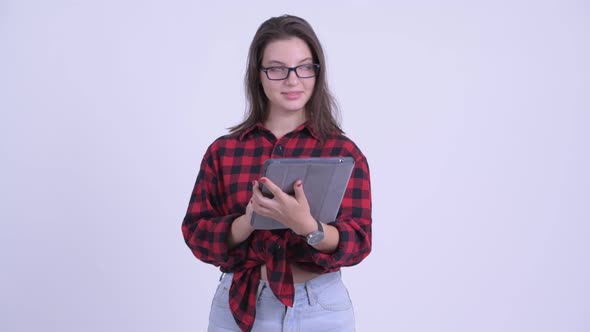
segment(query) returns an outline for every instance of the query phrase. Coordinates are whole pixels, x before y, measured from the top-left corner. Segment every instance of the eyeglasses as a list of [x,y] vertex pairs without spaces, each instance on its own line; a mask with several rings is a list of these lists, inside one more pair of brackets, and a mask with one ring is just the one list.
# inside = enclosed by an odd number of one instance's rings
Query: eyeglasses
[[261,70],[265,72],[266,75],[269,80],[282,80],[287,79],[291,71],[295,72],[296,76],[300,78],[309,78],[317,76],[319,74],[320,64],[304,64],[294,67],[277,66],[275,67],[261,67]]

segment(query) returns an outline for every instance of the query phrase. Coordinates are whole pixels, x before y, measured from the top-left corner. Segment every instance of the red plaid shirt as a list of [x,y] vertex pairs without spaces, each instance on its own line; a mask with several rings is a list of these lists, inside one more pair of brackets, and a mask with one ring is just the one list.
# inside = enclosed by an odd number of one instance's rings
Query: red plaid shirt
[[[205,153],[182,227],[186,243],[196,257],[204,262],[219,266],[221,271],[234,273],[230,293],[230,308],[237,323],[243,331],[250,331],[255,320],[256,294],[261,275],[261,265],[267,264],[269,287],[285,306],[293,306],[294,288],[290,263],[296,263],[303,268],[320,274],[339,270],[343,266],[359,264],[371,251],[371,196],[369,170],[366,158],[354,143],[343,135],[329,135],[322,144],[309,126],[304,124],[279,139],[260,124],[249,129],[239,136],[223,136],[214,141]],[[354,158],[355,165],[336,220],[330,224],[338,229],[340,238],[337,250],[330,254],[322,253],[306,243],[305,239],[289,230],[255,230],[248,239],[229,251],[227,237],[232,221],[245,213],[245,209],[252,195],[252,180],[260,178],[261,168],[266,159],[286,157],[326,157],[330,156],[349,156]]]

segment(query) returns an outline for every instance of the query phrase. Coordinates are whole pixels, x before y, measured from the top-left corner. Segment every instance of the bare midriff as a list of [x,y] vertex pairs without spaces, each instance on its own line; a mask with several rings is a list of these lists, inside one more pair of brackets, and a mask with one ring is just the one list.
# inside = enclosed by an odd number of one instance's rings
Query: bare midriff
[[[299,265],[294,263],[290,264],[293,277],[293,283],[303,283],[312,279],[320,275],[319,274],[302,269]],[[261,280],[268,280],[267,274],[267,270],[266,265],[261,265]]]

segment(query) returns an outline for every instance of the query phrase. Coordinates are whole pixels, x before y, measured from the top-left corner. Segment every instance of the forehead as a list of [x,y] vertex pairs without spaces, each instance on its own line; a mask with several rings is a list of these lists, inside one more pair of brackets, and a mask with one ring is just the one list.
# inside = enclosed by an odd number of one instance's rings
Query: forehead
[[273,62],[277,62],[289,65],[296,64],[305,59],[312,58],[312,54],[310,49],[306,42],[299,38],[295,37],[290,37],[292,38],[271,41],[266,46],[264,50],[262,59],[263,63]]

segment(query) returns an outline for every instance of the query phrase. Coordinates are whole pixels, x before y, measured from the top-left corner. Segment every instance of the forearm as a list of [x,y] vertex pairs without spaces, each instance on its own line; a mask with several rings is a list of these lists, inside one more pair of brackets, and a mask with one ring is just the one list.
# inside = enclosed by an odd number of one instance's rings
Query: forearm
[[244,241],[249,237],[254,230],[255,229],[251,226],[249,218],[245,215],[242,215],[234,220],[232,224],[228,235],[227,240],[228,249],[231,250]]
[[338,247],[340,237],[338,229],[331,225],[325,224],[323,225],[324,233],[324,239],[313,247],[317,250],[323,253],[329,254],[335,252]]
[[[325,233],[325,239],[316,246],[312,247],[316,250],[311,251],[313,261],[317,264],[329,270],[334,270],[343,266],[351,266],[359,263],[371,252],[371,229],[370,224],[361,225],[351,220],[337,221],[330,224],[324,225]],[[335,237],[339,238],[337,242],[333,242]],[[329,235],[334,231],[335,235]],[[334,245],[336,247],[328,247]]]
[[240,216],[232,215],[205,218],[198,215],[188,214],[184,220],[182,229],[186,243],[196,257],[203,262],[212,264],[227,269],[233,269],[245,259],[246,252],[239,249],[237,244],[232,251],[228,247],[228,236],[233,223]]

